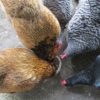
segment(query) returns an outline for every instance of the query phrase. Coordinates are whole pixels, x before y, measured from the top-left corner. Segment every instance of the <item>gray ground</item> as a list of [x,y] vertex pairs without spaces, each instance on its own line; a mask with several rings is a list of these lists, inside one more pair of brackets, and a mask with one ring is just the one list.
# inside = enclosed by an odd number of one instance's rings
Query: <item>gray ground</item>
[[[71,88],[62,88],[59,83],[60,79],[62,78],[66,78],[73,74],[73,73],[78,71],[89,66],[95,58],[98,53],[98,52],[96,53],[90,53],[83,55],[74,57],[76,58],[71,59],[69,58],[68,60],[64,61],[64,63],[61,71],[60,74],[50,79],[46,80],[32,90],[33,91],[22,93],[6,94],[1,93],[0,96],[0,100],[100,100],[100,90],[93,88],[95,87],[83,86],[78,86]],[[0,50],[2,50],[6,48],[23,47],[23,46],[16,35],[15,31],[14,30],[11,26],[10,24],[5,18],[1,10],[0,11]],[[99,53],[100,55],[100,52]]]

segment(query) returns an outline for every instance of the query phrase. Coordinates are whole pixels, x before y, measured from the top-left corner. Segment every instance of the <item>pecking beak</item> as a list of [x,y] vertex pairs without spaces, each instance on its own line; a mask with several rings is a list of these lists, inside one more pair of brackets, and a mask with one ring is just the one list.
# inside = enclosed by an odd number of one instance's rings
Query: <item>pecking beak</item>
[[56,72],[55,75],[57,75],[60,71],[62,66],[62,62],[60,58],[58,57],[60,56],[56,56],[53,61],[52,63],[55,68]]

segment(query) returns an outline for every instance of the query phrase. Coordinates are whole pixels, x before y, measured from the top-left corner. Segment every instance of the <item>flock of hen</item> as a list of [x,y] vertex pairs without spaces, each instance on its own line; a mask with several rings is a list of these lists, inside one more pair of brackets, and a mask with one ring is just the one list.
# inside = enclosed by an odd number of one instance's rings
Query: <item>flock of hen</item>
[[[0,0],[0,1],[2,8],[5,12],[10,20],[16,31],[21,41],[26,47],[27,48],[11,48],[0,52],[0,92],[18,92],[27,91],[31,89],[38,83],[42,80],[49,77],[53,76],[56,73],[57,67],[54,63],[57,54],[60,49],[63,48],[63,40],[65,37],[67,41],[67,47],[59,57],[61,60],[65,59],[70,56],[73,56],[77,54],[88,52],[96,50],[100,48],[100,4],[99,0],[75,0],[78,4],[76,8],[75,12],[73,12],[73,0]],[[95,63],[92,68],[85,71],[81,72],[67,80],[65,80],[61,81],[62,85],[68,85],[72,86],[76,84],[84,84],[91,85],[95,84],[96,87],[100,87],[100,69],[99,65],[100,61],[100,56],[98,56]],[[64,30],[66,30],[65,35],[63,33]],[[62,33],[62,35],[59,34]],[[94,73],[95,70],[95,75]]]

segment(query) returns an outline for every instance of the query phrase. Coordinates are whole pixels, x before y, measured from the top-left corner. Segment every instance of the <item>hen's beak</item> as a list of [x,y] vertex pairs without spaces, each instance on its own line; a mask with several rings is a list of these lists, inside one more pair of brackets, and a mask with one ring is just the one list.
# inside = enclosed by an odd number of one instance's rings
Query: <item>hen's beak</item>
[[56,70],[56,74],[55,72],[56,76],[60,71],[62,66],[61,58],[60,60],[59,56],[56,56],[53,61],[52,63],[54,66]]

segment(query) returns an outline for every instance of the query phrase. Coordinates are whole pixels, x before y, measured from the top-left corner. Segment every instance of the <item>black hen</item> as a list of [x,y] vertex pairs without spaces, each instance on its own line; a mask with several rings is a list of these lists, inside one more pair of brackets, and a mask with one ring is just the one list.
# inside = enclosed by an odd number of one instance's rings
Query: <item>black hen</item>
[[66,80],[62,80],[61,83],[62,86],[69,86],[80,85],[78,84],[83,85],[93,85],[98,88],[100,88],[100,54],[96,59],[95,63],[90,67],[87,69],[82,71],[75,75],[71,77]]
[[98,88],[100,88],[100,55],[96,58],[95,67],[94,66],[95,70],[94,68],[95,74],[94,72],[95,75],[95,81],[94,85]]
[[72,16],[72,0],[45,0],[44,3],[53,13],[57,18],[59,21],[62,27],[66,27],[64,26],[68,23]]
[[[53,13],[57,18],[60,23],[62,29],[62,33],[57,40],[56,45],[56,49],[57,47],[59,51],[63,46],[64,34],[63,32],[67,23],[69,22],[72,17],[74,10],[73,12],[74,9],[72,8],[75,8],[72,2],[72,0],[45,0],[44,3]],[[76,2],[75,0],[74,2]]]
[[70,21],[68,25],[68,29],[66,33],[68,33],[68,45],[67,47],[61,55],[61,59],[64,59],[68,57],[73,55],[87,52],[95,50],[99,48],[100,48],[100,1],[98,0],[80,0],[76,11],[74,15]]

